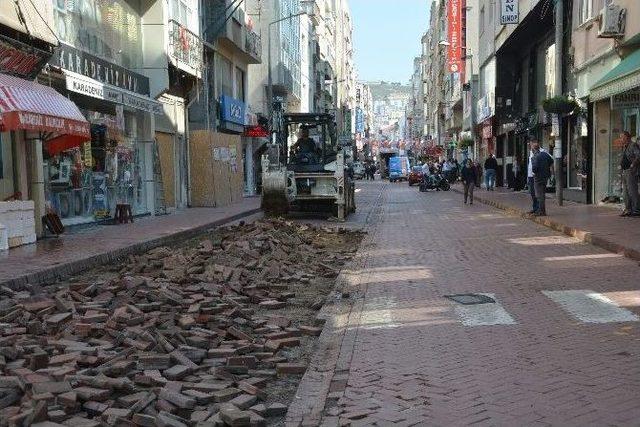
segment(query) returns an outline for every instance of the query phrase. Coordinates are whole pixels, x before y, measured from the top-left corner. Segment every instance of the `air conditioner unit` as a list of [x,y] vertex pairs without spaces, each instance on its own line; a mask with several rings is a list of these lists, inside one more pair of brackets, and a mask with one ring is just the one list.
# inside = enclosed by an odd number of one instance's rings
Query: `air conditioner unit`
[[603,8],[599,17],[599,25],[598,38],[619,38],[624,36],[626,20],[626,9],[616,4],[609,4]]

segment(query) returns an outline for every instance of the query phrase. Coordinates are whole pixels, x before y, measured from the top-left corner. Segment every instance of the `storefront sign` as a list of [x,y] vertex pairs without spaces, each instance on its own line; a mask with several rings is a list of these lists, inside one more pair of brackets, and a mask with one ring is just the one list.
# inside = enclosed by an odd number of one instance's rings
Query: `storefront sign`
[[56,53],[50,62],[54,65],[58,66],[63,69],[88,77],[98,82],[143,95],[150,95],[149,79],[144,76],[80,50],[68,45],[61,43]]
[[222,112],[221,113],[222,115],[221,120],[241,125],[244,125],[245,113],[245,105],[243,102],[231,97],[224,95],[223,94],[220,98]]
[[448,45],[447,62],[448,70],[453,73],[460,72],[461,66],[462,47],[461,44],[461,17],[462,9],[461,4],[462,0],[449,0],[447,13],[448,19]]
[[34,79],[44,66],[51,55],[50,53],[31,47],[27,45],[0,35],[0,73],[11,75],[23,78]]
[[32,112],[13,111],[2,114],[2,125],[5,130],[22,129],[22,130],[45,131],[54,132],[65,135],[67,134],[76,135],[89,135],[89,126],[87,122],[83,122],[76,120],[72,120],[60,117],[56,117]]
[[162,106],[160,103],[150,98],[124,92],[122,94],[122,104],[126,106],[156,114],[162,114],[163,111]]
[[520,0],[501,0],[500,17],[500,24],[503,25],[514,24],[518,24],[519,20],[518,1]]
[[260,125],[254,125],[256,126],[251,126],[246,128],[245,131],[242,136],[247,137],[259,138],[262,137],[267,137],[269,136],[269,132],[267,129]]
[[66,73],[66,86],[68,90],[88,96],[117,103],[121,103],[121,91],[116,89],[112,89],[97,81],[68,73]]
[[156,114],[162,114],[162,105],[158,102],[148,97],[141,96],[137,94],[128,92],[122,90],[75,73],[67,71],[65,72],[67,89],[71,91],[95,98],[100,99]]
[[640,108],[640,89],[636,89],[634,90],[615,95],[611,97],[611,109],[615,110],[624,109]]

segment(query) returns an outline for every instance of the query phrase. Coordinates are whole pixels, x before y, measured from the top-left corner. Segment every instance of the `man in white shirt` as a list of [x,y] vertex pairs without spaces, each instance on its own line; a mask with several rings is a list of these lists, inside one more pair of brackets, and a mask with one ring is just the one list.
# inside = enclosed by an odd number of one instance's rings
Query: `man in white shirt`
[[528,144],[529,152],[528,163],[527,180],[527,184],[532,200],[532,210],[527,213],[532,214],[538,212],[539,204],[538,200],[535,195],[534,174],[532,168],[532,160],[535,154],[534,146],[539,146],[538,141],[533,137]]

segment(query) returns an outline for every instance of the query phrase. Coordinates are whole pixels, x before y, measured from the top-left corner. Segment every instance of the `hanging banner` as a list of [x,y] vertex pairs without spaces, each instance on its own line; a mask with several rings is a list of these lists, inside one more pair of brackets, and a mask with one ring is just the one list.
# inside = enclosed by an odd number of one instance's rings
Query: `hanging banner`
[[447,13],[448,17],[448,34],[447,65],[449,72],[453,73],[460,72],[461,66],[462,49],[461,42],[461,18],[462,8],[461,6],[462,0],[449,0]]
[[500,15],[500,25],[519,24],[519,19],[518,0],[501,0]]

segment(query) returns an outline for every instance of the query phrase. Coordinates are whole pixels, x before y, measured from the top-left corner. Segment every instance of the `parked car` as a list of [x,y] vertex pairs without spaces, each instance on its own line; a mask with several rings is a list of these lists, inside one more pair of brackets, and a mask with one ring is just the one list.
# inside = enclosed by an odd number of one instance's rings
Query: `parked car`
[[423,176],[422,167],[420,166],[413,166],[408,176],[408,183],[410,187],[414,184],[419,184],[422,180]]
[[364,165],[360,162],[354,162],[353,165],[353,170],[354,178],[357,179],[363,179],[365,176],[365,170]]

